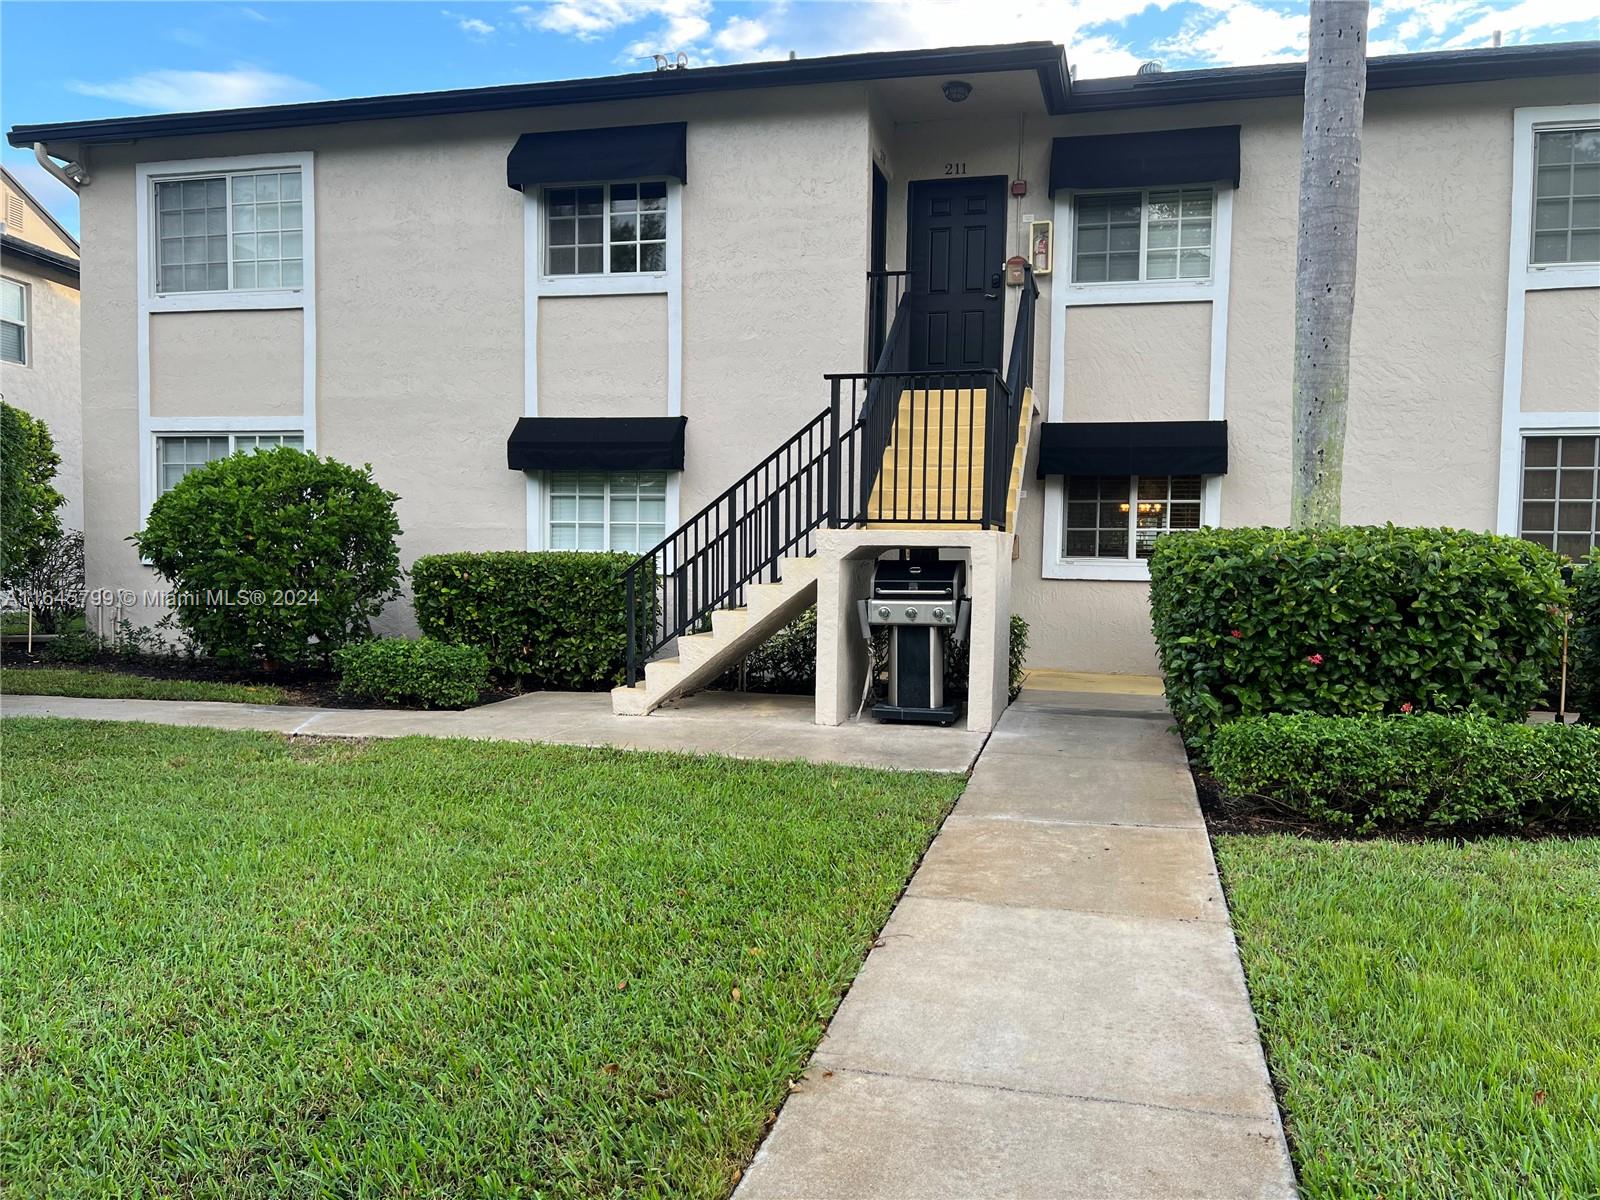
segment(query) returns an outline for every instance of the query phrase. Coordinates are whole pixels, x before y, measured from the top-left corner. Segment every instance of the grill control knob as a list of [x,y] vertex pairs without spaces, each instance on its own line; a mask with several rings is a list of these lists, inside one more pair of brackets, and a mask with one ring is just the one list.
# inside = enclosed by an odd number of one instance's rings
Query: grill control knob
[[877,611],[878,616],[883,619],[888,619],[892,613],[888,606],[880,606]]
[[932,616],[935,621],[944,621],[946,616],[945,609],[936,607],[932,611]]
[[916,607],[912,606],[908,606],[905,611],[905,615],[908,620],[915,620],[918,615],[918,611]]

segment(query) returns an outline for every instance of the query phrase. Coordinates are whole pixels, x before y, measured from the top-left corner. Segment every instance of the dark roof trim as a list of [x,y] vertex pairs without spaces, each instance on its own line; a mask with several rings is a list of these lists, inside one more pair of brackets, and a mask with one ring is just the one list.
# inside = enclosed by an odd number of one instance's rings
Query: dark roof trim
[[618,75],[605,77],[202,112],[14,126],[7,135],[12,146],[26,146],[36,142],[85,144],[198,134],[224,133],[397,118],[470,113],[742,90],[910,77],[975,74],[1032,69],[1037,72],[1047,110],[1064,111],[1070,87],[1064,48],[1052,42],[1029,42],[1010,45],[870,53]]
[[[1588,41],[1373,57],[1368,64],[1368,91],[1565,75],[1594,75],[1600,71],[1600,41]],[[1303,95],[1305,71],[1303,62],[1270,65],[1156,73],[1149,75],[1075,81],[1066,110],[1073,113]]]
[[7,264],[16,262],[43,272],[74,288],[79,287],[80,267],[77,261],[69,257],[36,245],[8,234],[0,235],[0,260]]

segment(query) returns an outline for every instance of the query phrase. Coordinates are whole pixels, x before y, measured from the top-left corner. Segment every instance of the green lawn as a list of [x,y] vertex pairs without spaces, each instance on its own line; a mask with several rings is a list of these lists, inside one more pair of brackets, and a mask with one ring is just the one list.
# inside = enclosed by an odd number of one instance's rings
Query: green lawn
[[599,750],[414,739],[365,743],[289,741],[273,735],[15,718],[3,721],[6,814],[0,872],[0,1179],[20,1195],[351,1196],[724,1196],[796,1076],[962,781],[959,777]]
[[1505,1200],[1600,1196],[1600,839],[1405,843],[1312,841],[1283,836],[1218,837],[1215,847],[1306,1198],[1366,1197]]
[[0,694],[160,700],[243,702],[261,704],[285,703],[285,693],[275,686],[156,678],[100,669],[80,668],[0,668]]

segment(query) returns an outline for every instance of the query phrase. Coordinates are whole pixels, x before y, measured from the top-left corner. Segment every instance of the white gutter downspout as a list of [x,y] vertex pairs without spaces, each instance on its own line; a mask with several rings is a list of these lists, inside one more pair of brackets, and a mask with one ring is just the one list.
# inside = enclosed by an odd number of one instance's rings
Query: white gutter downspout
[[90,183],[90,176],[86,168],[80,162],[70,162],[64,167],[56,163],[50,156],[45,143],[36,141],[33,145],[34,155],[39,165],[55,178],[76,193],[84,185]]

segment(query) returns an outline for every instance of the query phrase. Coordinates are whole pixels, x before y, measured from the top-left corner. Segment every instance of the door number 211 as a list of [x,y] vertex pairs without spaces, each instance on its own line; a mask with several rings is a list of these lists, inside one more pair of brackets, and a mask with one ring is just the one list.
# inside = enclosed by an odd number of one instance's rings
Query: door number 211
[[961,176],[967,174],[967,164],[965,161],[945,162],[943,172],[945,176]]

